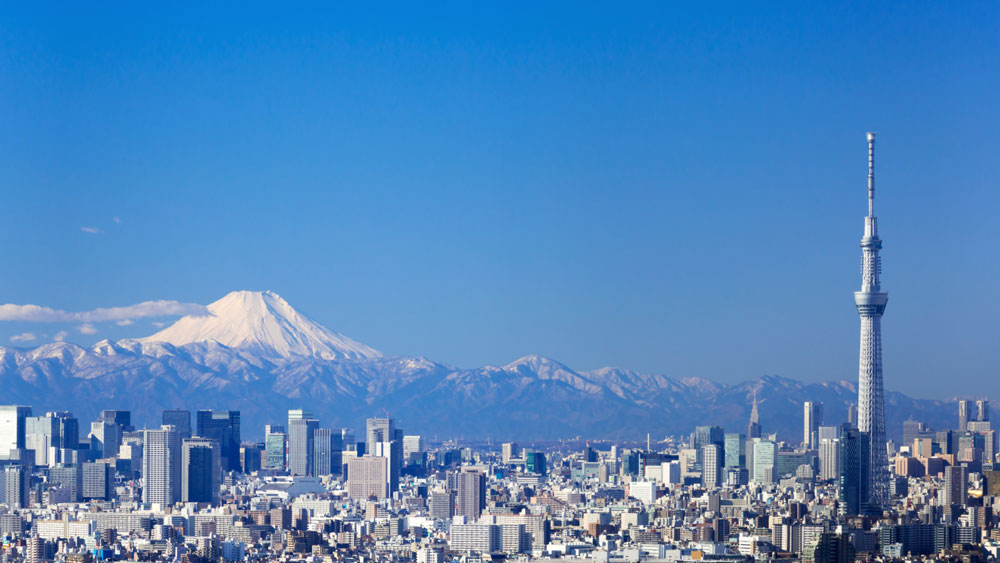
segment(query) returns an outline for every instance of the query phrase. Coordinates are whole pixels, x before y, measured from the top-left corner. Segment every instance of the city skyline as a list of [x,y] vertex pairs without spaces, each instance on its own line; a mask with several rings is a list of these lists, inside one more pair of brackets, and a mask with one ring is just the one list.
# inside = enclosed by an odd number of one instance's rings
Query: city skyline
[[[843,303],[857,257],[843,241],[855,236],[861,171],[853,149],[859,131],[880,130],[885,217],[893,226],[891,339],[892,373],[906,374],[909,392],[931,398],[938,374],[949,372],[976,395],[991,394],[997,362],[996,300],[974,298],[994,293],[997,197],[994,179],[996,58],[991,5],[959,12],[935,5],[903,10],[887,6],[734,7],[730,10],[647,6],[607,14],[582,6],[566,24],[563,10],[547,6],[521,18],[473,7],[468,25],[451,25],[462,13],[396,15],[383,22],[339,8],[306,22],[288,16],[281,31],[250,15],[209,10],[195,21],[155,11],[40,13],[30,6],[11,11],[6,30],[12,53],[0,69],[12,85],[0,111],[7,125],[0,157],[10,189],[0,224],[19,274],[0,278],[0,302],[75,312],[164,300],[201,306],[240,288],[273,289],[328,326],[390,354],[423,355],[460,367],[501,364],[535,352],[587,370],[609,365],[678,377],[704,376],[727,384],[768,373],[809,381],[853,379],[854,319]],[[103,338],[146,336],[176,317],[137,316],[56,324],[0,322],[2,343],[26,347],[59,337],[89,345]],[[811,21],[817,33],[804,37],[787,19]],[[969,292],[949,292],[954,276],[969,280]],[[425,22],[432,32],[412,31],[411,21]]]
[[0,18],[0,179],[0,232],[6,261],[0,287],[0,563],[489,563],[986,563],[1000,560],[1000,440],[990,412],[1000,364],[999,222],[1000,3],[563,3],[337,4],[11,4]]

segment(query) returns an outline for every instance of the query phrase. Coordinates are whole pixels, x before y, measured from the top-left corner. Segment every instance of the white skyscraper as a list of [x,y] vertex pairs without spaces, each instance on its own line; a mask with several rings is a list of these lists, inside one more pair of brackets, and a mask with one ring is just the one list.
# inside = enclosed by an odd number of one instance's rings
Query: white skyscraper
[[142,470],[143,482],[142,501],[148,503],[157,503],[164,506],[169,506],[181,500],[181,479],[182,475],[180,434],[173,425],[165,425],[159,430],[148,430],[144,431],[143,465]]
[[881,334],[880,323],[888,298],[887,293],[881,290],[880,283],[881,264],[879,254],[882,244],[877,231],[877,222],[874,212],[874,149],[875,133],[868,133],[868,214],[865,219],[865,231],[860,245],[863,252],[861,290],[855,292],[855,302],[861,321],[860,342],[858,405],[858,429],[870,437],[869,488],[869,504],[878,507],[885,506],[888,498],[888,474],[885,429]]
[[25,448],[26,418],[32,416],[31,406],[9,405],[0,406],[0,458],[6,459],[12,449]]
[[840,454],[841,443],[839,439],[836,438],[820,439],[819,450],[820,474],[820,479],[825,481],[838,479],[841,471]]

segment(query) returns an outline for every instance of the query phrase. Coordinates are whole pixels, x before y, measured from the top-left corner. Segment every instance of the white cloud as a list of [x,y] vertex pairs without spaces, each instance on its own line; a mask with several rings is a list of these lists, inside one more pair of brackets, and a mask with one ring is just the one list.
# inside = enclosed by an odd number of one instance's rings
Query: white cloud
[[12,336],[10,339],[13,342],[28,342],[36,340],[37,336],[34,333],[27,332]]
[[196,315],[209,315],[206,306],[190,303],[183,303],[172,300],[157,300],[122,307],[102,308],[80,312],[70,312],[32,304],[21,305],[13,304],[0,305],[0,321],[45,322],[75,322],[88,323],[108,321],[121,321],[152,317]]
[[155,321],[151,323],[158,328],[163,328],[168,323]]
[[68,336],[68,332],[64,331],[60,331],[54,335],[53,340],[57,342],[61,342],[65,340]]
[[128,326],[134,324],[134,321],[130,319],[123,319],[118,321],[115,323],[119,326]]
[[100,229],[96,227],[88,227],[84,226],[86,227],[81,227],[80,230],[85,233],[92,234],[98,234],[102,233],[101,229]]
[[95,334],[98,332],[97,328],[92,324],[86,323],[77,327],[78,331],[82,334],[90,335]]
[[113,220],[116,224],[120,224],[121,222],[121,221],[120,217],[116,216],[113,219]]

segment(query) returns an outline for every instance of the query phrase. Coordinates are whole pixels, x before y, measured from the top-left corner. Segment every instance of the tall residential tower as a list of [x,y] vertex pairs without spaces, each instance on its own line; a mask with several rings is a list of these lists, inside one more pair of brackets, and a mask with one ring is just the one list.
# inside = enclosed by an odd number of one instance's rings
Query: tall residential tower
[[888,298],[887,292],[881,290],[880,281],[881,266],[879,254],[882,244],[877,231],[877,222],[874,212],[874,151],[875,133],[868,133],[868,214],[865,219],[864,235],[860,244],[863,253],[861,290],[854,293],[856,306],[860,317],[860,345],[858,403],[858,429],[869,437],[870,445],[868,452],[870,459],[867,470],[868,491],[868,502],[874,507],[886,506],[888,498],[888,476],[885,427],[881,334],[880,323]]

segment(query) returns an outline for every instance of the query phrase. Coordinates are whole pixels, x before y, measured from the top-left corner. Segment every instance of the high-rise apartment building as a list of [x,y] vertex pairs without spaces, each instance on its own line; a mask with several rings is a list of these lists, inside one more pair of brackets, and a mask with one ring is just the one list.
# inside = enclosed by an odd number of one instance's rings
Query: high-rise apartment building
[[354,500],[365,500],[372,498],[381,500],[391,495],[389,488],[389,477],[390,471],[388,458],[377,456],[362,456],[348,459],[347,487],[348,495]]
[[167,425],[158,430],[144,430],[143,465],[142,469],[143,483],[142,498],[144,502],[169,506],[181,500],[181,482],[182,476],[180,435],[175,427]]
[[718,444],[707,444],[702,447],[702,484],[709,489],[715,488],[721,485],[722,481],[723,453],[723,448]]
[[203,502],[215,505],[219,502],[222,474],[222,467],[221,448],[217,440],[199,437],[194,437],[182,441],[181,468],[181,501],[186,502]]
[[486,495],[486,480],[483,472],[466,470],[459,473],[457,477],[456,515],[464,516],[471,521],[478,519],[485,507]]
[[4,468],[4,503],[11,509],[21,509],[28,508],[30,504],[29,499],[31,472],[27,466],[19,464],[14,465],[9,465]]
[[877,220],[874,214],[874,151],[875,133],[868,133],[868,214],[865,219],[865,227],[861,245],[863,253],[861,290],[855,292],[855,301],[861,324],[859,363],[858,410],[859,414],[858,429],[870,439],[868,453],[871,457],[867,467],[869,474],[868,494],[871,503],[876,506],[886,506],[888,499],[888,466],[886,446],[882,360],[881,321],[889,296],[880,286],[881,268],[879,252],[883,246],[878,234]]
[[819,448],[820,479],[824,481],[836,480],[839,479],[841,470],[840,461],[840,450],[841,446],[839,438],[825,438],[820,441]]
[[197,436],[214,440],[219,443],[223,471],[241,471],[241,466],[239,458],[239,449],[241,441],[240,411],[226,411],[200,410],[197,414]]
[[808,401],[804,402],[803,427],[803,444],[806,449],[817,449],[819,441],[818,432],[823,423],[823,403],[819,402]]

